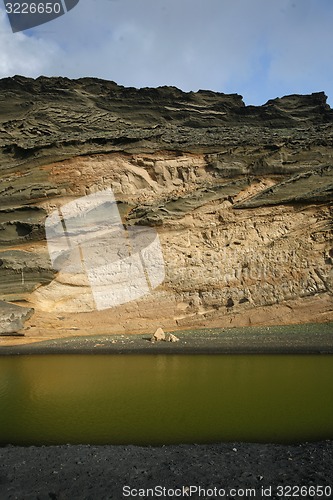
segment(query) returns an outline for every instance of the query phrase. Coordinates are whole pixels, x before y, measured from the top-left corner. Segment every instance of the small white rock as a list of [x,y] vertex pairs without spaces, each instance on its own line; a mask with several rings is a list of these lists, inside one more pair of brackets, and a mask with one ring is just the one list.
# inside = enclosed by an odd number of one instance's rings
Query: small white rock
[[179,338],[172,334],[168,334],[165,340],[171,342],[178,342],[179,340]]

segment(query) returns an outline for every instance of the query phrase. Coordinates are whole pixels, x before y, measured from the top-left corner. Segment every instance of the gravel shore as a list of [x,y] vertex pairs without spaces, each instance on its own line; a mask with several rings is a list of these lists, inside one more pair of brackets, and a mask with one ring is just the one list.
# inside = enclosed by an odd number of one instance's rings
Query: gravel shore
[[306,498],[333,498],[333,441],[288,445],[232,443],[204,445],[185,445],[160,447],[108,446],[89,446],[13,447],[0,448],[0,499],[38,500],[92,500],[134,498],[139,497],[154,498],[183,498],[202,499],[227,497],[234,498],[265,498],[278,499],[291,497]]
[[102,354],[125,353],[162,354],[167,353],[178,354],[239,353],[248,354],[252,353],[297,354],[333,354],[333,322],[319,324],[317,323],[297,325],[232,328],[227,329],[217,328],[208,328],[197,330],[187,330],[172,332],[179,338],[179,342],[151,342],[152,335],[133,334],[123,335],[69,335],[65,338],[49,339],[36,341],[23,337],[19,343],[11,343],[10,336],[0,342],[0,355],[33,354]]

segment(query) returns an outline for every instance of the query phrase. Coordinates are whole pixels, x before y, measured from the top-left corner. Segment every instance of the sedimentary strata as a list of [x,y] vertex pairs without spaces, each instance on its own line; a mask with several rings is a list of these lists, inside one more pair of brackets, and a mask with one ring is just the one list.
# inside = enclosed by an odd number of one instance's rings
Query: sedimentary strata
[[[204,91],[185,93],[175,88],[142,89],[124,88],[114,83],[95,79],[37,78],[14,77],[0,81],[0,299],[34,308],[35,314],[26,324],[26,336],[56,336],[70,333],[153,332],[159,327],[170,329],[210,326],[233,326],[333,320],[333,262],[333,113],[323,92],[303,96],[295,95],[274,99],[259,107],[245,106],[241,96]],[[91,289],[84,273],[73,275],[53,269],[48,254],[44,226],[47,215],[76,198],[111,188],[114,192],[125,229],[151,225],[158,231],[165,263],[165,280],[152,294],[108,310],[96,311]]]

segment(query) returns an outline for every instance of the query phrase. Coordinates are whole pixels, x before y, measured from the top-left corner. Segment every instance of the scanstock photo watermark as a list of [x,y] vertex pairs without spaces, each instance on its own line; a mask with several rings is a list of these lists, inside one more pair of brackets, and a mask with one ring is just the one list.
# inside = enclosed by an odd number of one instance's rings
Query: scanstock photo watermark
[[14,0],[3,0],[5,8],[13,33],[23,31],[49,22],[65,14],[77,6],[80,0]]
[[268,486],[262,486],[258,488],[229,487],[215,486],[206,488],[196,485],[182,486],[174,488],[168,488],[164,486],[158,485],[152,488],[135,488],[126,484],[121,491],[124,498],[169,498],[175,498],[216,499],[220,498],[245,499],[257,498],[266,499],[275,499],[279,498],[283,499],[295,497],[300,498],[332,498],[332,487],[327,485],[325,486],[286,485]]
[[50,258],[54,269],[62,273],[67,282],[85,287],[91,291],[92,308],[99,310],[106,309],[138,299],[148,294],[164,281],[165,275],[164,261],[158,234],[155,229],[143,226],[124,227],[121,217],[112,189],[107,189],[77,199],[59,207],[48,216],[45,223],[46,236]]

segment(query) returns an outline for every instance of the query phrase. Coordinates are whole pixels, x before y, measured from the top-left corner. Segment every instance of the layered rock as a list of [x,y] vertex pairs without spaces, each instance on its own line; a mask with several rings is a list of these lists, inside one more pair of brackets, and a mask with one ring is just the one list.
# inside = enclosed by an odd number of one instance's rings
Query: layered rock
[[[230,326],[333,320],[333,265],[332,206],[333,194],[333,112],[327,104],[324,93],[275,99],[259,107],[245,106],[240,96],[208,92],[184,93],[175,88],[127,89],[110,82],[87,78],[79,80],[13,77],[0,82],[0,299],[8,301],[23,300],[35,309],[35,315],[27,324],[27,335],[63,335],[71,331],[87,333],[154,331],[159,327],[171,329],[207,326]],[[74,199],[112,187],[125,228],[152,225],[158,232],[164,257],[166,275],[163,284],[143,298],[103,311],[95,311],[91,289],[84,274],[73,275],[52,269],[48,255],[44,227],[46,216]]]

